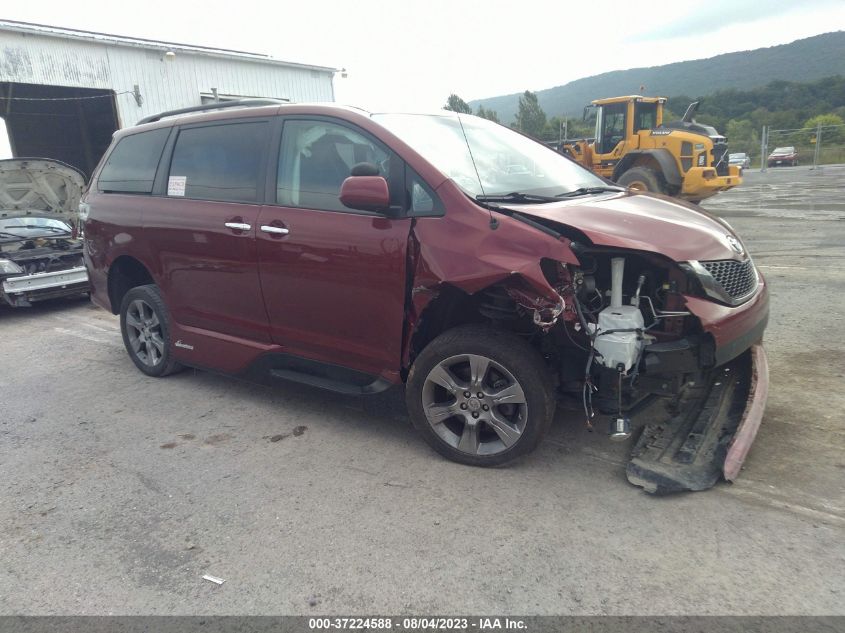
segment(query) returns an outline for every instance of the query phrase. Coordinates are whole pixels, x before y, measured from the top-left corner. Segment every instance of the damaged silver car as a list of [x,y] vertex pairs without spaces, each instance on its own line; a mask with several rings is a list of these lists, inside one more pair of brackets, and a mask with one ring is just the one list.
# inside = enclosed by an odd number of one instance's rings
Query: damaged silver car
[[89,288],[87,272],[82,257],[82,241],[78,234],[78,213],[79,203],[85,184],[85,176],[73,167],[54,160],[25,159],[0,160],[0,302],[16,307],[26,307],[37,301],[87,293]]

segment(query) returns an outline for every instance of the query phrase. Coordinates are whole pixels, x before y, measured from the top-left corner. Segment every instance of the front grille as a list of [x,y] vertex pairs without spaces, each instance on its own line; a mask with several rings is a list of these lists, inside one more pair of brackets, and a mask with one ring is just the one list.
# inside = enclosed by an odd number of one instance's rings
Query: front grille
[[744,261],[727,260],[707,261],[700,262],[703,266],[729,296],[733,299],[739,299],[751,293],[756,287],[757,279],[751,258]]
[[712,150],[713,158],[712,166],[716,168],[717,175],[721,176],[725,176],[729,175],[729,162],[726,153],[728,148],[727,143],[714,143],[713,152]]

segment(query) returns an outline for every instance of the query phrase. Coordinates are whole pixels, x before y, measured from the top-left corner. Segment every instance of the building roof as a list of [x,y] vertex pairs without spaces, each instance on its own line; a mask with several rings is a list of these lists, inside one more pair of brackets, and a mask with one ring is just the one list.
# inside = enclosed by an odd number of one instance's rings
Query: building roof
[[337,68],[291,62],[276,59],[264,54],[209,47],[132,37],[82,30],[0,19],[0,31],[7,31],[36,34],[51,37],[102,43],[108,45],[176,52],[183,51],[187,53],[277,65],[327,72],[339,72]]

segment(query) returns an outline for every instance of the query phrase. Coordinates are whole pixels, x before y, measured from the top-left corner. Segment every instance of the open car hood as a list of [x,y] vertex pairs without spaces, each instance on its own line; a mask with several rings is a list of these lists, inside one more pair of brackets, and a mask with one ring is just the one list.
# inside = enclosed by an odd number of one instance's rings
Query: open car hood
[[579,230],[595,245],[645,251],[661,254],[675,261],[738,259],[744,250],[730,226],[722,220],[693,205],[647,194],[631,193],[619,193],[609,197],[595,198],[579,198],[558,203],[508,206],[524,215],[541,220],[548,225],[550,221]]
[[19,158],[17,159],[0,160],[0,218],[8,218],[29,216],[55,217],[75,226],[78,218],[78,207],[85,184],[85,176],[73,167],[55,160],[38,158]]

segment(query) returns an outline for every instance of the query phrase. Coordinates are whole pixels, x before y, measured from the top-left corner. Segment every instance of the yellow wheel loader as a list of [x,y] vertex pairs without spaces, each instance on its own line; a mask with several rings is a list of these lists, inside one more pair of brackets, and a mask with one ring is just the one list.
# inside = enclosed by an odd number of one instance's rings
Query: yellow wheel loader
[[697,123],[694,118],[699,102],[692,103],[681,120],[663,124],[665,98],[634,95],[595,100],[584,110],[594,109],[596,116],[595,138],[562,142],[557,148],[594,172],[621,185],[634,189],[665,194],[696,202],[741,184],[741,167],[728,163],[727,139],[710,126]]

